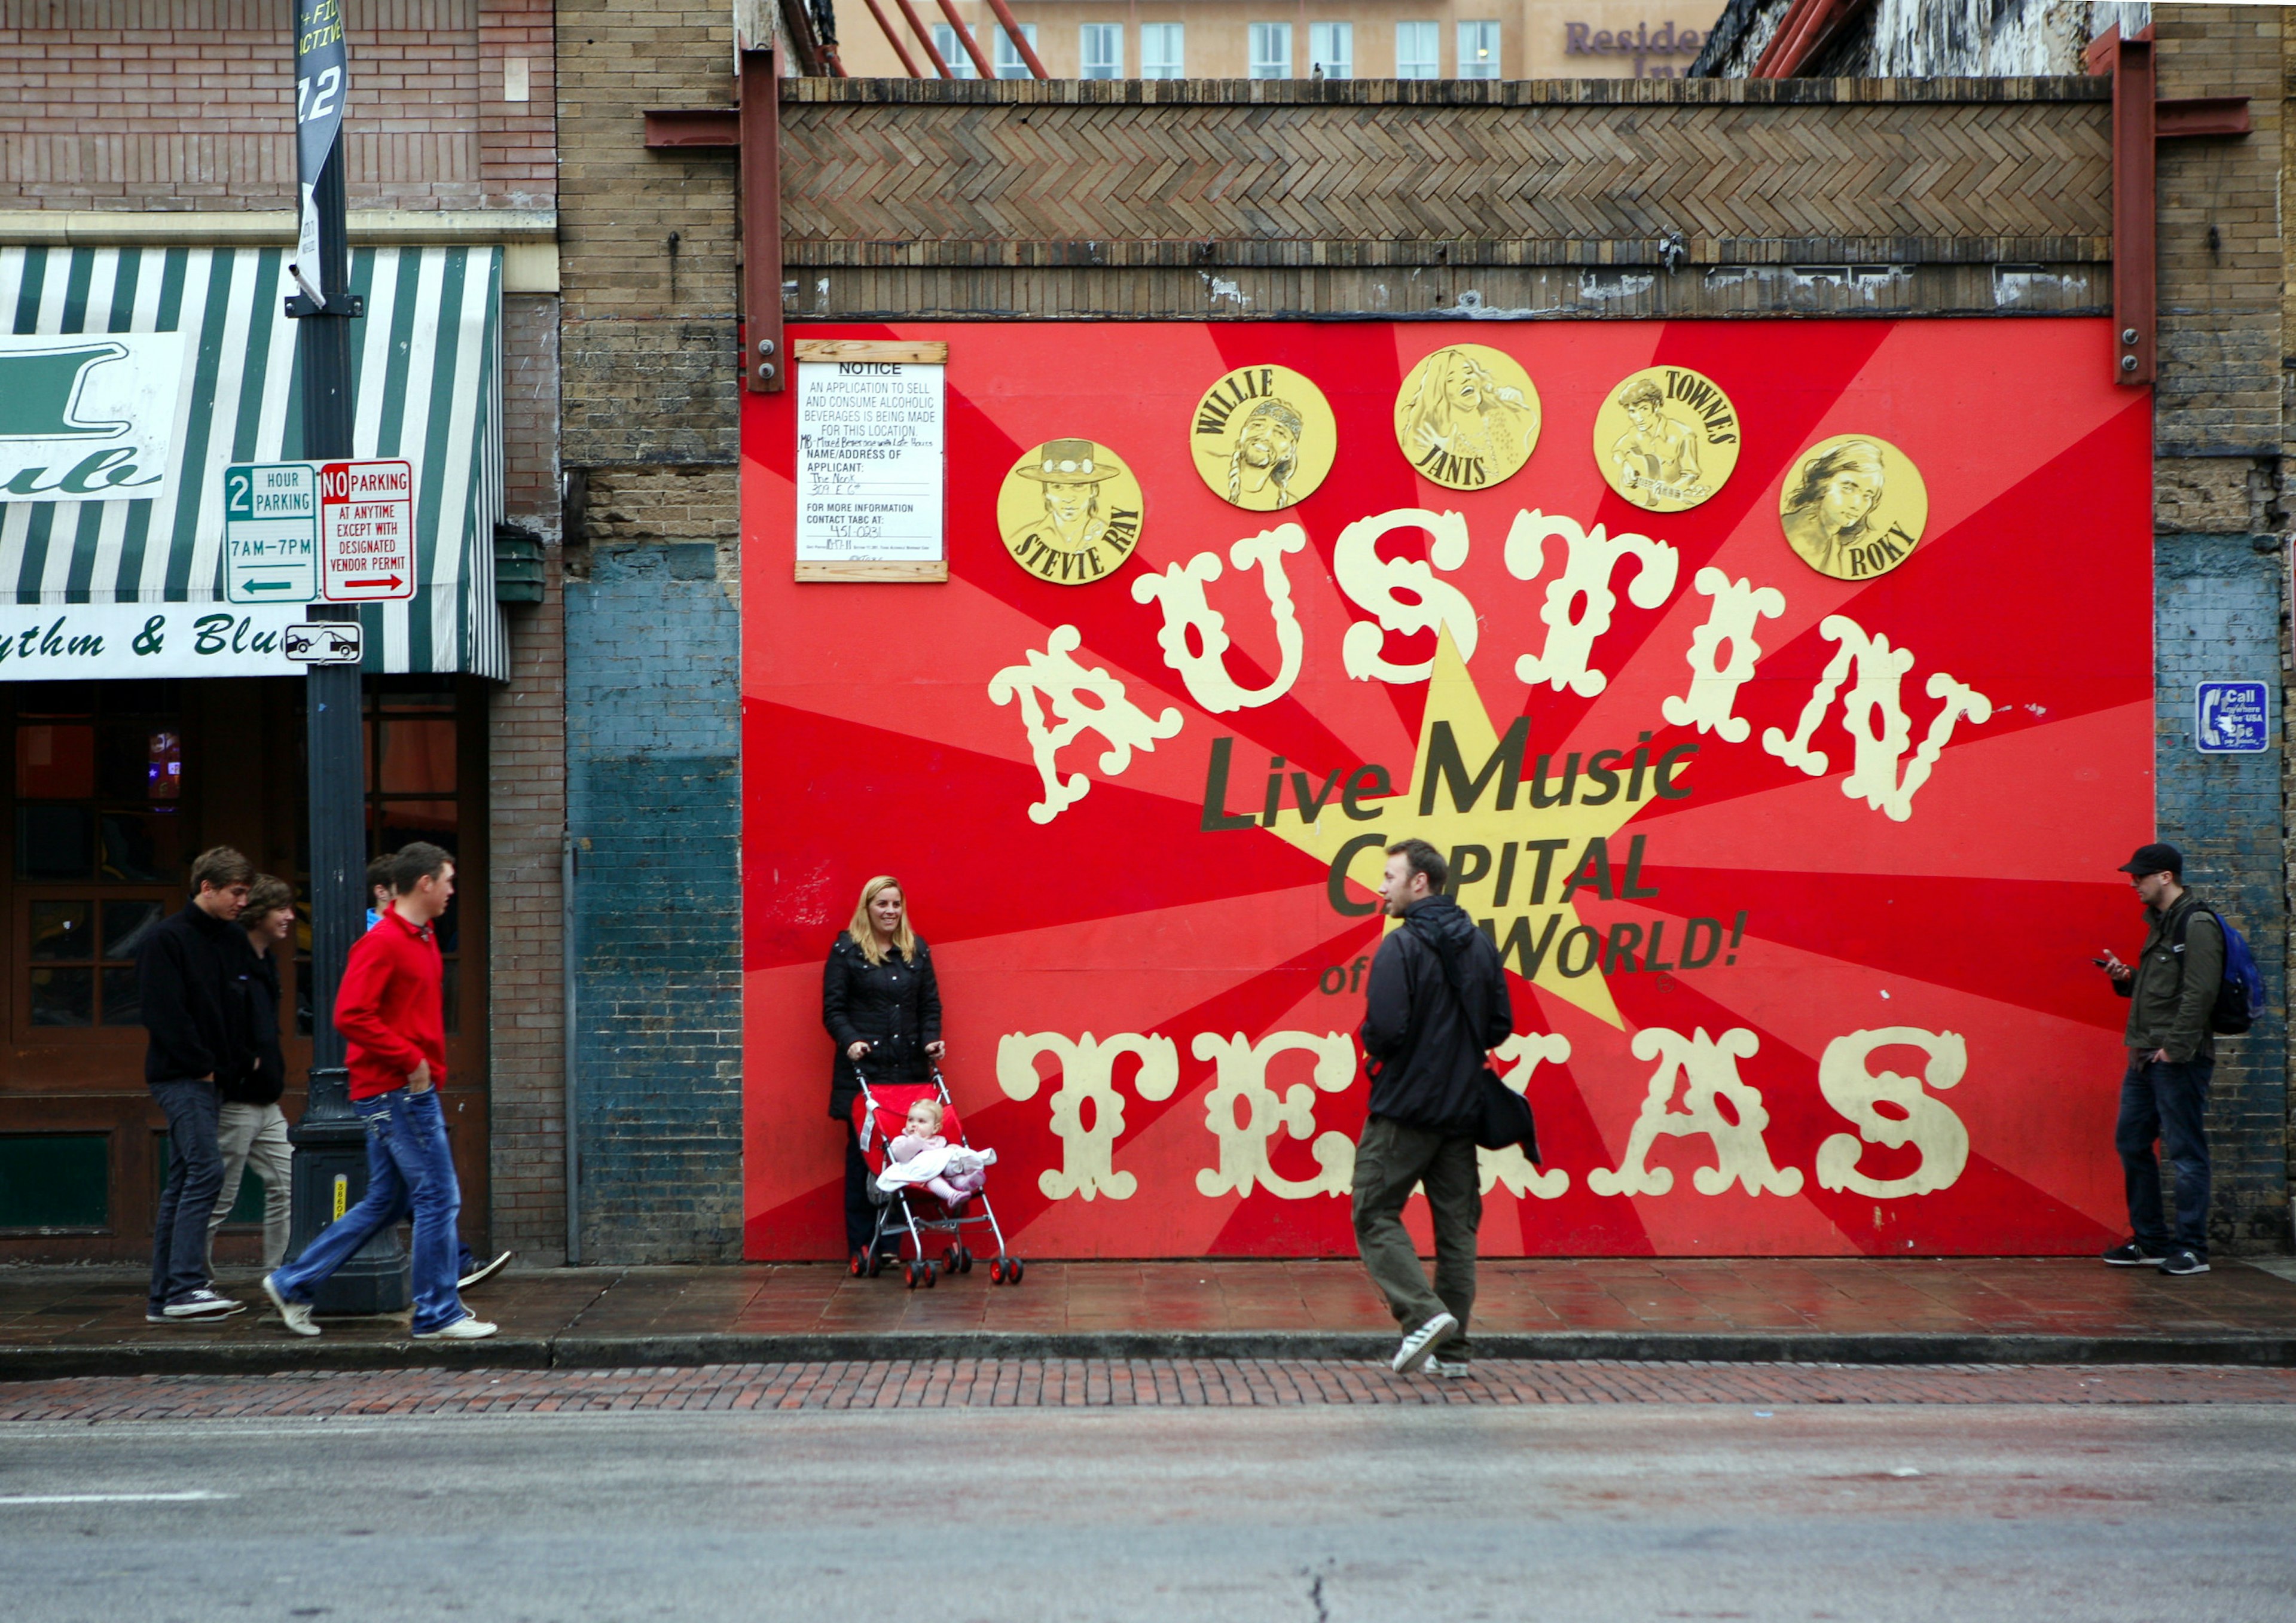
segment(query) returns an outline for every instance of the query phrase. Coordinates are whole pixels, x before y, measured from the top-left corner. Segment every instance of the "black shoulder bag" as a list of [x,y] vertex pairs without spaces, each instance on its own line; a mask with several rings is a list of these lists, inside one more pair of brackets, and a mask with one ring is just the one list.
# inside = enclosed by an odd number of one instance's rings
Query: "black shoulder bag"
[[[1480,1148],[1495,1150],[1520,1144],[1533,1165],[1543,1165],[1538,1144],[1534,1115],[1526,1096],[1507,1086],[1486,1057],[1475,1080],[1476,1115],[1471,1135]],[[1453,956],[1439,947],[1428,943],[1470,1032],[1480,1037],[1475,1017],[1465,1003]]]

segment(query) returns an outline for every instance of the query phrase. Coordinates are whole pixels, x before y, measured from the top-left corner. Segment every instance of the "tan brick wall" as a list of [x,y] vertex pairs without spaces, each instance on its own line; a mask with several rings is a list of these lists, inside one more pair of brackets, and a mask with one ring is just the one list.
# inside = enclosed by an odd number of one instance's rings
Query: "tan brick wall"
[[[292,52],[285,0],[0,0],[0,208],[272,209],[293,204]],[[548,0],[348,0],[351,87],[346,119],[347,178],[352,208],[549,208],[554,195],[552,10]],[[505,102],[503,63],[514,55],[529,61],[530,101]]]
[[2277,7],[2164,6],[2155,13],[2159,93],[2163,97],[2248,94],[2254,132],[2244,139],[2166,141],[2160,145],[2157,176],[2161,379],[2156,390],[2157,446],[2162,457],[2276,457],[2281,441],[2283,258],[2278,198],[2282,105],[2278,63],[2282,20]]
[[620,0],[570,0],[559,7],[562,274],[565,301],[566,460],[570,465],[735,462],[738,164],[730,153],[659,153],[644,147],[644,109],[728,105],[732,98],[731,8],[688,3],[636,8]]

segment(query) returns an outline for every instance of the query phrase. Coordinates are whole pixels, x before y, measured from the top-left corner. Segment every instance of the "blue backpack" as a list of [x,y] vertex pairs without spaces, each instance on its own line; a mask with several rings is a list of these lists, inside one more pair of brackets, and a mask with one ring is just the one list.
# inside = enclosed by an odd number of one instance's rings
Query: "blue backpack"
[[2210,1016],[2210,1030],[2222,1036],[2245,1033],[2266,1008],[2266,996],[2262,980],[2251,950],[2243,935],[2212,909],[2189,909],[2179,923],[2176,938],[2176,950],[2183,952],[2185,932],[2194,912],[2204,911],[2216,920],[2224,941],[2224,962],[2222,976]]

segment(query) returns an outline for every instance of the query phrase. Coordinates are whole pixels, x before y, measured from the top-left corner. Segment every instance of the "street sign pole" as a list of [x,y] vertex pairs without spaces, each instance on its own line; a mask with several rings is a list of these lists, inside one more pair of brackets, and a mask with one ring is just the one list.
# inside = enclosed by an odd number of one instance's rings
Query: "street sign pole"
[[[365,911],[362,689],[359,666],[314,663],[306,678],[312,939],[312,1060],[306,1110],[293,1130],[291,1257],[365,1192],[366,1133],[348,1102],[345,1045],[332,1016],[349,950],[363,928]],[[296,107],[299,207],[297,255],[290,268],[299,291],[287,301],[287,315],[298,321],[298,356],[303,406],[303,458],[315,463],[354,455],[351,323],[363,314],[363,301],[349,292],[341,124],[348,88],[348,61],[340,0],[296,0]],[[390,1225],[320,1287],[315,1306],[322,1312],[378,1314],[403,1310],[412,1303],[406,1257]],[[356,606],[319,604],[308,611],[315,621],[357,619]]]

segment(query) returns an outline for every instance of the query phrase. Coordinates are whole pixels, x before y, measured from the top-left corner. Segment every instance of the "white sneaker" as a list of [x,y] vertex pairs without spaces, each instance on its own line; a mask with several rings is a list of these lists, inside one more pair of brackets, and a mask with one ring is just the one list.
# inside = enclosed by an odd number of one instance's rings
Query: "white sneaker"
[[458,1282],[458,1291],[466,1291],[498,1274],[513,1258],[515,1252],[505,1250],[490,1260],[476,1266],[471,1273],[461,1277]]
[[1397,1373],[1411,1373],[1421,1368],[1431,1355],[1436,1345],[1457,1329],[1457,1320],[1447,1312],[1439,1312],[1417,1329],[1406,1337],[1390,1362],[1390,1367]]
[[466,1314],[463,1317],[430,1331],[414,1332],[413,1339],[424,1340],[459,1340],[486,1339],[497,1333],[498,1326],[495,1324],[480,1320],[473,1315]]
[[244,1311],[244,1304],[221,1296],[213,1291],[202,1288],[166,1304],[160,1310],[164,1321],[174,1323],[203,1321],[223,1318]]
[[266,1274],[261,1281],[262,1289],[278,1312],[286,1330],[299,1336],[315,1337],[322,1333],[321,1330],[313,1321],[311,1305],[287,1299],[275,1284],[273,1275]]
[[1471,1363],[1456,1359],[1447,1360],[1430,1355],[1421,1372],[1431,1377],[1447,1380],[1464,1380],[1472,1377],[1473,1370]]

